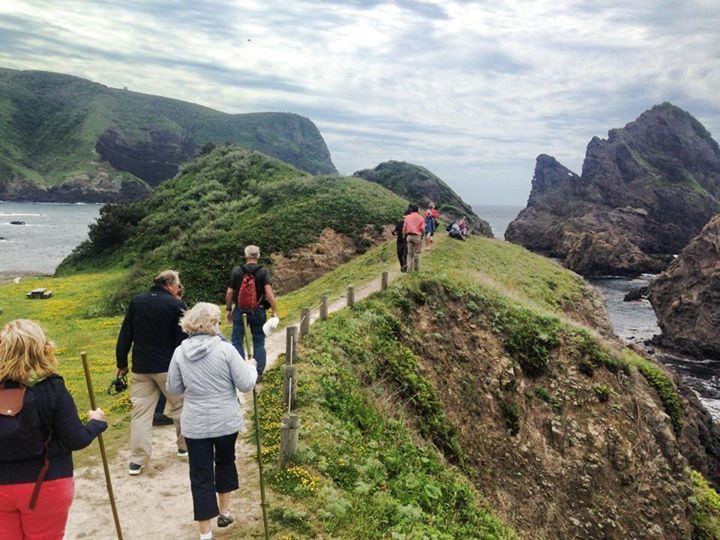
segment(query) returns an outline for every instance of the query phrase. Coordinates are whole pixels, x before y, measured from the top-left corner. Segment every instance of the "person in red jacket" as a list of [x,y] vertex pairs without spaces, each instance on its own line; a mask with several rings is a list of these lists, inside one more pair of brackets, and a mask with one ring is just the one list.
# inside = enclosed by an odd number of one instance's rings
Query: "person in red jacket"
[[417,205],[410,205],[411,214],[405,215],[403,229],[403,235],[406,239],[407,243],[407,265],[408,271],[413,271],[413,263],[415,255],[421,253],[422,247],[422,240],[424,229],[424,221],[423,216],[419,214],[419,209]]
[[[88,412],[89,422],[82,424],[72,397],[66,388],[63,379],[58,375],[53,343],[47,339],[41,327],[35,321],[18,319],[8,323],[0,333],[0,400],[22,409],[13,416],[7,414],[6,405],[0,417],[0,538],[4,540],[62,539],[74,493],[72,451],[87,447],[107,426],[104,413],[100,408]],[[47,467],[43,477],[44,463]]]

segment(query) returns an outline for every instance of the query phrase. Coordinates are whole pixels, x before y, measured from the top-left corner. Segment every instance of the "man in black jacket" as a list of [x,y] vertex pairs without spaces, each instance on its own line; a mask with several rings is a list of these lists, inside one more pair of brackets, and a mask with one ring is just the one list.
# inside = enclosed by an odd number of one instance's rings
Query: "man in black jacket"
[[138,475],[150,460],[153,413],[161,393],[167,400],[167,414],[173,421],[176,428],[179,457],[187,457],[187,449],[184,439],[180,433],[180,417],[182,409],[182,397],[168,394],[165,387],[169,364],[175,349],[186,336],[179,327],[179,320],[186,307],[185,302],[179,299],[180,281],[178,273],[172,270],[166,270],[157,275],[150,290],[134,297],[129,306],[118,339],[116,349],[117,372],[119,376],[128,373],[128,354],[132,346],[131,398],[133,406],[131,416],[131,452],[129,474]]

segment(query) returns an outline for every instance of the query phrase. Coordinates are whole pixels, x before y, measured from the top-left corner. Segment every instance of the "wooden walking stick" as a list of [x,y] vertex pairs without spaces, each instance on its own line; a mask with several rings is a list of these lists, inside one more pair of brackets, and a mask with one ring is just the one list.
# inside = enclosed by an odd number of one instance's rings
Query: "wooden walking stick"
[[[118,540],[123,540],[120,522],[112,486],[108,461],[105,448],[102,434],[98,434],[98,439],[103,465],[107,488],[112,509],[115,526]],[[87,352],[81,352],[81,357],[90,401],[91,409],[95,410],[97,407],[91,377],[87,356]]]
[[[261,448],[261,435],[260,424],[258,415],[257,396],[255,387],[253,387],[252,394],[253,394],[254,418],[256,433],[257,457],[259,468],[261,499],[261,506],[263,517],[265,539],[269,540],[269,528],[266,507],[264,480],[264,473]],[[244,341],[245,341],[246,358],[254,358],[252,348],[252,338],[247,320],[247,314],[243,314]]]

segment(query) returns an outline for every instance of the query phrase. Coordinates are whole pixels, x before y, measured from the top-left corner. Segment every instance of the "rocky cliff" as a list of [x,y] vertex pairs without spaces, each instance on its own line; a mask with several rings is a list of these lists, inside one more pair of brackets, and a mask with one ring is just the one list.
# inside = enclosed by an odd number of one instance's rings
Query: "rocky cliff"
[[485,236],[492,237],[492,230],[489,224],[474,213],[471,206],[464,201],[442,180],[424,167],[404,162],[388,161],[380,164],[373,169],[355,171],[353,175],[379,184],[413,203],[426,207],[429,202],[435,202],[442,219],[449,221],[464,217],[474,231]]
[[658,323],[662,331],[660,340],[663,344],[697,356],[709,356],[720,359],[720,277],[720,214],[708,223],[697,237],[693,239],[666,271],[659,275],[651,284],[649,297],[658,318]]
[[667,267],[672,259],[702,228],[714,214],[720,211],[720,148],[700,122],[686,112],[668,103],[654,107],[623,128],[610,130],[608,139],[593,138],[588,145],[581,176],[577,175],[546,154],[538,156],[528,205],[510,225],[505,235],[507,240],[564,260],[568,267],[584,275],[633,275],[644,272],[657,272]]
[[12,200],[109,202],[145,198],[153,187],[176,175],[183,164],[198,155],[205,144],[234,143],[279,159],[313,174],[337,174],[328,150],[317,128],[309,119],[294,114],[280,113],[227,114],[187,102],[111,88],[83,79],[54,73],[0,69],[0,166],[0,199]]

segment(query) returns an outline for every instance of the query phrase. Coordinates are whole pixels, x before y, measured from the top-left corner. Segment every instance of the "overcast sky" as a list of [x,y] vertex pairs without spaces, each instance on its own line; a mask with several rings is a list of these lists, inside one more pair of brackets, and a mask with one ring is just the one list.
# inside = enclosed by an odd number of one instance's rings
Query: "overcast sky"
[[525,205],[537,153],[548,153],[579,173],[587,143],[593,135],[605,137],[610,128],[621,127],[658,102],[670,101],[694,114],[717,139],[720,132],[720,0],[615,1],[580,2],[564,0],[532,1],[306,1],[269,0],[229,1],[21,1],[0,1],[0,66],[21,69],[43,69],[76,75],[115,87],[178,98],[233,113],[279,111],[300,113],[317,123],[339,171],[348,174],[393,158],[422,165],[437,173],[471,203]]

